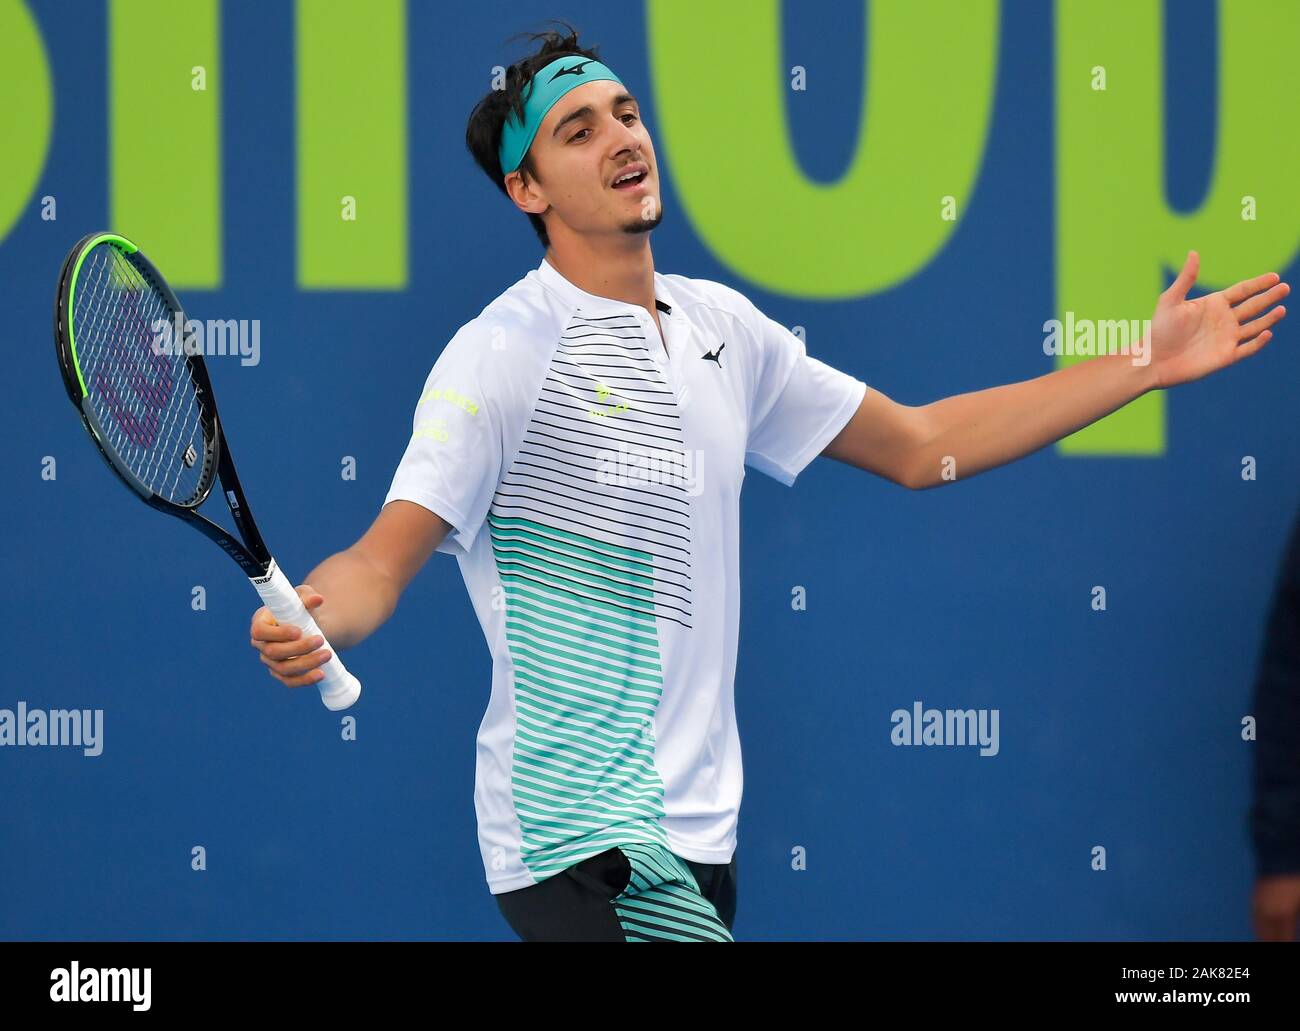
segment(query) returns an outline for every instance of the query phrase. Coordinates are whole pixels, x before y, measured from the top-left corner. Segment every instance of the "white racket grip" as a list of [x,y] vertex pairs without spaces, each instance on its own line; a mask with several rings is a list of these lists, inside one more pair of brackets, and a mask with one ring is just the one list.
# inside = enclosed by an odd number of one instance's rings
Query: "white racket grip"
[[325,643],[321,646],[331,651],[331,659],[320,668],[326,676],[317,684],[323,702],[329,710],[340,710],[350,707],[358,699],[361,688],[358,679],[348,671],[306,608],[294,587],[272,558],[268,573],[263,577],[249,579],[278,623],[299,626],[304,638],[320,635]]

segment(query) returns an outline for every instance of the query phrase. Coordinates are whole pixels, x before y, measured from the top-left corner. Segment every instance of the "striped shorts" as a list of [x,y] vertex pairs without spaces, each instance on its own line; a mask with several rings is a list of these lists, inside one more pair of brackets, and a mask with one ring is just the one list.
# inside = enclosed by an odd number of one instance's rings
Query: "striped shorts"
[[736,860],[728,864],[705,864],[683,859],[661,846],[631,842],[596,854],[534,885],[493,896],[506,920],[522,941],[731,941],[736,902]]

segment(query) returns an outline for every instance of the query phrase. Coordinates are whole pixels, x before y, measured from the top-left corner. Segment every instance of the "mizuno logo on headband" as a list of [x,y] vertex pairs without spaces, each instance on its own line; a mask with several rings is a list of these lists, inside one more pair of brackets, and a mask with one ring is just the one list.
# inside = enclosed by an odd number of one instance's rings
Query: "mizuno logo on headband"
[[586,66],[592,62],[588,61],[581,64],[558,70],[551,78],[552,82],[561,76],[566,75],[583,75]]
[[622,86],[622,81],[604,63],[576,55],[566,55],[549,63],[539,70],[524,87],[523,119],[521,124],[512,111],[504,123],[498,152],[502,173],[506,175],[518,168],[532,143],[542,122],[551,108],[570,90],[590,82],[606,80],[617,82]]

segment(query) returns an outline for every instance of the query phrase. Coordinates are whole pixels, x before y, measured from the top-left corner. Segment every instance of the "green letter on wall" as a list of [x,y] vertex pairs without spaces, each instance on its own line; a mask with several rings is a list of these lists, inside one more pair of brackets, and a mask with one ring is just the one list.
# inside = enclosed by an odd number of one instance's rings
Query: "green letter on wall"
[[298,283],[305,288],[341,288],[404,289],[407,279],[407,217],[406,32],[405,9],[401,0],[299,0],[296,17],[298,154]]
[[112,0],[108,10],[111,228],[131,238],[157,263],[173,286],[215,288],[221,284],[222,260],[219,24],[217,0]]
[[[1283,271],[1296,252],[1300,223],[1300,140],[1297,107],[1300,97],[1300,7],[1290,0],[1256,0],[1244,9],[1219,4],[1218,130],[1211,183],[1203,206],[1189,217],[1170,211],[1164,193],[1165,166],[1179,156],[1164,154],[1165,109],[1180,99],[1163,97],[1162,5],[1156,0],[1095,0],[1057,3],[1057,289],[1061,320],[1072,310],[1076,319],[1148,319],[1168,276],[1180,270],[1189,250],[1196,249],[1202,258],[1198,289],[1219,289],[1260,272]],[[1157,391],[1064,439],[1058,446],[1064,453],[1158,455],[1165,447],[1164,395]],[[1242,219],[1243,200],[1256,198],[1257,220]],[[1094,89],[1096,67],[1105,69],[1105,90]],[[1175,6],[1166,4],[1165,17],[1177,17]],[[1061,356],[1060,364],[1080,359]]]
[[844,299],[881,291],[914,275],[939,251],[957,223],[940,217],[942,198],[955,197],[959,216],[965,213],[980,164],[991,115],[998,45],[998,8],[994,0],[883,2],[869,3],[865,95],[860,124],[839,127],[859,139],[850,167],[835,185],[809,181],[798,165],[787,134],[786,105],[798,103],[782,55],[779,0],[760,0],[742,5],[658,0],[646,4],[650,57],[656,103],[662,125],[657,141],[670,148],[676,192],[701,239],[733,272],[769,290],[802,297]]
[[37,182],[48,151],[52,119],[52,93],[49,69],[39,31],[26,6],[19,0],[0,0],[0,97],[6,98],[0,105],[0,138],[4,145],[4,168],[0,175],[0,240],[4,239],[19,216]]

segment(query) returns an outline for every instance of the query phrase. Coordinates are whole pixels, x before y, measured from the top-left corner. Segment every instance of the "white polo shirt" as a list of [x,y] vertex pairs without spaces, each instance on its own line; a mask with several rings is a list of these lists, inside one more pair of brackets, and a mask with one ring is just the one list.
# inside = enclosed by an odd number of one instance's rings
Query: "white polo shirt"
[[438,549],[455,555],[494,660],[491,695],[477,738],[475,801],[482,858],[492,894],[524,888],[613,845],[648,841],[696,862],[728,864],[734,852],[743,778],[733,692],[739,624],[739,499],[746,463],[788,485],[846,424],[865,394],[866,384],[807,355],[803,342],[730,287],[711,281],[654,273],[663,340],[650,312],[636,305],[592,295],[574,286],[544,259],[458,331],[436,360],[415,410],[413,433],[384,503],[405,499],[437,513],[454,528]]

